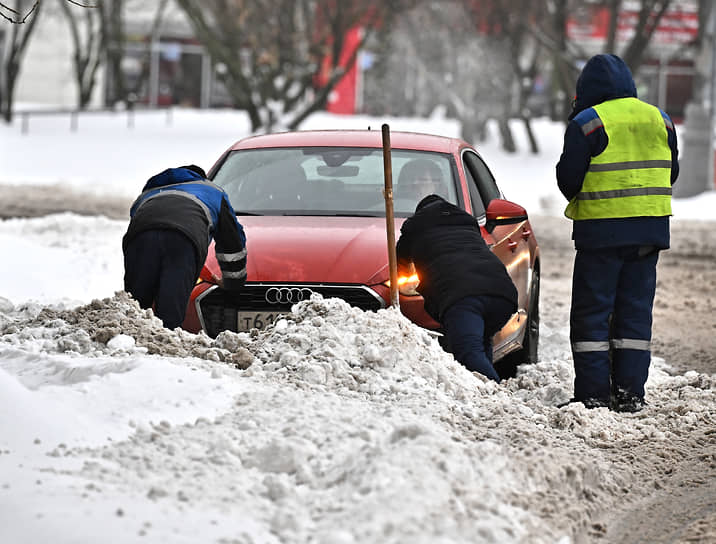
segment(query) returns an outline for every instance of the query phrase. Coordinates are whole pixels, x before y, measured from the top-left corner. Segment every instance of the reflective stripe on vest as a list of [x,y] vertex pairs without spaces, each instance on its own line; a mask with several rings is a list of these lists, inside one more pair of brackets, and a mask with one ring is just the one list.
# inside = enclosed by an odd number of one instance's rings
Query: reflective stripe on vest
[[603,124],[608,140],[607,148],[600,154],[592,158],[580,192],[570,202],[565,211],[566,216],[575,220],[671,215],[671,150],[668,144],[667,123],[658,108],[634,98],[623,98],[608,101],[593,107],[600,119],[594,119],[581,128],[591,131]]

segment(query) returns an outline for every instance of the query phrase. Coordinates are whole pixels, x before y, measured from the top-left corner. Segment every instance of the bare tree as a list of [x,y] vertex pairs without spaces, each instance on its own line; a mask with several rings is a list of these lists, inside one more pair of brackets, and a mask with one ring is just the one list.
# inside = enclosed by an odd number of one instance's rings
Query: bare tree
[[[4,19],[8,22],[15,24],[23,24],[30,20],[33,14],[37,13],[43,0],[37,0],[33,2],[15,2],[13,8],[9,2],[0,2],[0,18]],[[83,3],[77,0],[60,0],[80,7],[94,7],[93,5]]]
[[705,103],[709,94],[712,76],[710,67],[706,68],[706,60],[711,61],[710,55],[715,53],[709,50],[708,31],[712,32],[716,29],[710,29],[709,24],[712,10],[716,9],[711,0],[699,0],[699,9],[698,13],[699,21],[699,27],[697,36],[693,43],[689,44],[693,49],[697,58],[694,85],[694,93],[691,101],[700,104]]
[[[253,130],[268,129],[278,120],[288,128],[295,128],[311,113],[323,108],[331,91],[353,64],[361,47],[379,25],[386,23],[403,0],[367,0],[361,3],[330,0],[176,0],[191,22],[197,36],[208,50],[214,62],[223,66],[223,82],[236,108],[246,110]],[[363,27],[362,41],[343,58],[345,41],[348,31],[357,26]],[[323,81],[317,85],[319,76]]]
[[[622,0],[603,0],[599,2],[588,2],[584,0],[456,0],[466,11],[476,33],[492,43],[492,57],[497,43],[505,44],[509,53],[509,65],[501,67],[503,88],[497,91],[488,89],[478,97],[482,100],[497,96],[503,99],[499,107],[490,107],[491,116],[499,122],[503,148],[509,151],[515,148],[508,122],[511,117],[521,119],[525,126],[532,150],[537,153],[538,145],[530,124],[530,114],[526,106],[533,90],[536,76],[547,68],[544,58],[550,59],[554,93],[551,103],[556,106],[553,117],[565,119],[570,110],[575,82],[579,73],[579,66],[590,54],[568,35],[568,19],[576,9],[608,9],[609,19],[605,45],[608,51],[619,52],[635,74],[641,65],[656,28],[671,4],[671,0],[641,0],[629,41],[617,49],[618,30],[624,6]],[[424,2],[425,9],[443,12],[447,3]],[[441,17],[435,13],[431,18],[432,27],[441,25]],[[443,59],[443,63],[459,55],[453,43],[453,52]],[[459,34],[461,27],[451,20],[449,28]],[[417,29],[412,34],[418,41],[426,39]],[[462,101],[470,103],[471,97],[462,95]],[[442,39],[454,42],[452,35]],[[450,91],[460,86],[450,85]]]
[[[384,67],[385,59],[381,59],[380,71],[387,77],[397,74],[394,88],[400,89],[409,83],[421,90],[401,95],[405,100],[396,106],[420,115],[425,113],[425,103],[433,106],[440,101],[463,122],[464,138],[475,139],[487,117],[498,120],[503,148],[510,151],[515,148],[508,120],[518,118],[524,123],[532,151],[538,152],[538,141],[532,130],[528,106],[538,74],[551,72],[552,92],[552,118],[565,119],[571,109],[571,101],[580,66],[590,55],[577,40],[570,38],[567,23],[574,12],[581,9],[591,13],[596,9],[608,9],[609,19],[605,44],[608,50],[621,49],[625,59],[635,72],[639,69],[659,22],[671,4],[670,0],[645,0],[639,4],[632,34],[627,43],[617,44],[618,31],[624,7],[622,0],[604,0],[598,2],[583,0],[456,0],[438,3],[424,0],[416,10],[401,16],[387,49],[395,55],[389,70]],[[466,73],[477,82],[471,86],[461,83]],[[409,49],[400,44],[403,35],[413,39]],[[428,14],[427,21],[414,17],[418,9]],[[459,59],[460,69],[447,69],[455,59]],[[428,24],[431,28],[431,37],[421,30]],[[401,32],[401,24],[410,26],[407,33]],[[450,12],[460,12],[457,20]]]
[[104,48],[106,66],[107,88],[109,93],[104,99],[112,106],[120,102],[126,102],[127,93],[122,66],[122,61],[124,57],[126,40],[124,10],[124,0],[96,0],[96,6],[99,13],[100,24]]
[[[0,2],[0,16],[12,25],[3,47],[2,39],[0,42],[0,112],[7,123],[12,122],[15,85],[21,69],[22,60],[36,26],[42,6],[42,1],[15,0],[13,4]],[[60,0],[63,10],[69,10],[68,3],[83,9],[94,6],[73,0]],[[0,39],[4,34],[0,33]]]
[[[81,97],[86,96],[88,100],[95,82],[96,67],[103,66],[106,71],[106,92],[105,101],[112,106],[121,103],[129,106],[133,100],[130,95],[139,95],[149,76],[149,59],[151,52],[150,43],[146,42],[146,48],[140,61],[141,71],[130,83],[125,76],[123,65],[126,55],[127,38],[126,33],[126,23],[129,12],[141,3],[124,0],[93,0],[91,13],[82,13],[68,10],[65,6],[64,11],[70,25],[73,38],[75,70],[80,99],[79,104],[82,109],[86,104]],[[161,25],[169,0],[160,0],[153,2],[156,6],[149,35],[153,37]]]
[[[484,134],[486,121],[491,118],[502,119],[508,115],[510,89],[513,79],[509,56],[509,43],[500,37],[490,37],[477,32],[474,18],[463,1],[440,2],[422,2],[409,11],[401,14],[388,34],[382,36],[378,73],[381,78],[378,85],[369,86],[370,101],[383,97],[385,109],[381,113],[426,116],[438,108],[443,108],[446,114],[462,121],[462,138],[477,142]],[[423,29],[430,26],[429,34]]]
[[671,5],[671,0],[642,0],[638,16],[633,35],[630,41],[622,51],[621,56],[634,73],[638,72],[654,33],[658,26],[661,19]]
[[574,51],[570,50],[567,32],[567,21],[570,8],[570,0],[555,0],[547,5],[549,17],[549,21],[545,23],[544,27],[537,26],[534,30],[534,35],[538,40],[542,34],[547,38],[541,41],[550,51],[552,60],[556,84],[553,88],[554,95],[551,101],[553,105],[553,117],[559,119],[565,119],[571,109],[571,98],[574,92],[574,83],[579,72],[577,68],[578,55]]
[[41,10],[41,2],[32,2],[21,0],[16,0],[11,8],[2,2],[0,6],[3,10],[7,10],[12,14],[8,16],[2,15],[12,23],[8,37],[5,41],[5,46],[0,51],[1,55],[0,88],[0,114],[7,123],[12,122],[14,92],[21,66],[22,59],[34,30]]
[[609,12],[609,19],[605,49],[606,52],[616,52],[616,43],[619,14],[621,10],[622,0],[607,0],[606,5]]
[[540,69],[540,59],[545,48],[541,42],[524,29],[533,26],[545,26],[548,20],[544,6],[531,0],[506,0],[501,2],[472,2],[470,5],[473,18],[482,30],[492,36],[500,36],[508,45],[509,59],[510,87],[501,94],[504,100],[503,115],[497,118],[500,127],[503,149],[514,152],[516,148],[508,122],[510,118],[518,118],[524,123],[532,152],[537,153],[539,148],[531,126],[530,114],[527,108],[527,101],[533,90],[535,81]]
[[[149,78],[151,49],[151,42],[147,41],[141,64],[141,70],[131,86],[127,86],[125,81],[125,88],[127,93],[131,93],[135,96],[140,96],[142,87],[147,83]],[[159,0],[158,5],[155,11],[151,28],[149,32],[149,36],[153,36],[157,35],[162,23],[168,0]]]
[[[574,84],[579,73],[578,64],[589,56],[577,43],[569,38],[567,31],[567,23],[570,13],[578,9],[607,9],[609,14],[604,50],[608,52],[619,54],[631,68],[632,72],[636,75],[648,50],[652,37],[662,18],[672,4],[672,0],[641,0],[631,38],[622,47],[618,46],[618,30],[624,7],[622,0],[603,0],[599,2],[588,2],[584,0],[536,0],[533,6],[547,16],[522,23],[522,30],[531,34],[552,56],[555,79],[557,83],[557,102],[562,106],[553,114],[558,118],[564,118],[569,110],[570,98],[574,91]],[[525,13],[524,8],[512,13]]]
[[79,109],[85,109],[91,98],[96,82],[97,71],[102,62],[105,44],[105,36],[102,32],[98,10],[94,9],[78,10],[74,9],[64,0],[59,0],[60,7],[69,25],[73,46],[73,66],[78,95],[77,105]]
[[28,21],[31,17],[38,9],[42,1],[37,1],[31,3],[33,4],[15,1],[13,5],[9,3],[0,2],[0,17],[13,24],[23,24]]

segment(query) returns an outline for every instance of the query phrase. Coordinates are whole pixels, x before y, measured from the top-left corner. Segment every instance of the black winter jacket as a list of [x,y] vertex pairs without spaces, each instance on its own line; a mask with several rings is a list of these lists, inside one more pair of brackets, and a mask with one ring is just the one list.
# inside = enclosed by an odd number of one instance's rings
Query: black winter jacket
[[450,306],[466,296],[487,295],[501,297],[510,301],[517,311],[517,291],[503,263],[490,251],[480,233],[480,228],[475,218],[465,211],[437,196],[430,196],[420,203],[415,214],[404,222],[397,245],[398,269],[404,272],[413,261],[420,279],[418,290],[425,300],[425,308],[429,315],[439,321]]

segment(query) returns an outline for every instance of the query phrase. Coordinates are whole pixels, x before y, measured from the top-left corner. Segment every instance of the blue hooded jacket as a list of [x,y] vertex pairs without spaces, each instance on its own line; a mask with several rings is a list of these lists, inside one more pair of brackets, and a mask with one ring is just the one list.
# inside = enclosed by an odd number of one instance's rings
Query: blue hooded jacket
[[[577,81],[574,109],[569,117],[570,121],[565,131],[563,151],[556,168],[558,187],[568,201],[579,193],[591,159],[604,151],[608,143],[608,136],[603,125],[585,134],[582,127],[588,123],[599,118],[593,107],[608,100],[630,97],[637,98],[636,88],[630,69],[619,56],[608,54],[601,54],[593,57],[586,63]],[[653,246],[660,249],[668,248],[670,242],[668,217],[640,217],[573,221],[573,238],[576,249],[594,249],[629,246]],[[679,174],[677,139],[673,125],[668,115],[660,110],[665,122],[672,161],[671,174],[671,184],[675,182]]]
[[244,284],[246,277],[246,237],[242,226],[238,223],[234,209],[223,189],[188,167],[167,169],[149,179],[130,209],[130,224],[123,240],[123,248],[140,232],[155,229],[168,229],[180,231],[191,240],[195,248],[196,270],[197,277],[206,259],[210,240],[214,238],[217,259],[222,271],[225,288],[232,290],[238,289]]

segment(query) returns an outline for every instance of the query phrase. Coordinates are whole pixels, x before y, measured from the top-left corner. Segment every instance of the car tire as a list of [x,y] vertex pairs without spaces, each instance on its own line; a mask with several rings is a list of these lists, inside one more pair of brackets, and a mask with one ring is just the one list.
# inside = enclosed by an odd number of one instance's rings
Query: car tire
[[517,366],[524,364],[535,364],[538,360],[539,332],[539,300],[540,282],[539,269],[535,268],[533,272],[530,291],[530,300],[524,338],[522,348],[510,353],[495,363],[495,368],[501,379],[511,378],[516,375]]

